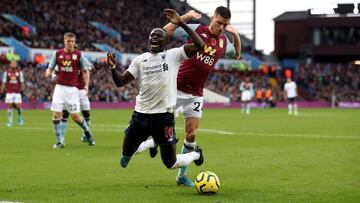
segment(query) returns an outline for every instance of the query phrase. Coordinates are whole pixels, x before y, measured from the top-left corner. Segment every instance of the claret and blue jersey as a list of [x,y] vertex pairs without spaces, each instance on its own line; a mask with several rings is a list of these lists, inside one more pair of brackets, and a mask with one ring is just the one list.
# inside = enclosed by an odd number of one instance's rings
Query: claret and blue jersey
[[[208,27],[203,25],[197,24],[189,24],[189,27],[194,30],[201,37],[205,43],[204,49],[198,52],[193,56],[187,60],[182,63],[180,67],[177,80],[178,86],[178,90],[182,90],[180,91],[197,96],[203,96],[203,91],[204,85],[209,75],[213,69],[217,61],[224,55],[234,56],[236,50],[224,33],[219,36],[214,36],[210,31]],[[177,37],[186,35],[185,31],[181,28],[177,28],[175,31],[174,36]],[[188,43],[192,43],[189,40]]]

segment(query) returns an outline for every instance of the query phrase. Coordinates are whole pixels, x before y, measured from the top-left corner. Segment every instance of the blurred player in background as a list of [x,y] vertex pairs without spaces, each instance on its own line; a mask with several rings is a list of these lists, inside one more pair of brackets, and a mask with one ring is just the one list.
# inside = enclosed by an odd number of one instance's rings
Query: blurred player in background
[[[239,59],[241,54],[241,45],[239,33],[230,25],[231,14],[230,10],[225,7],[219,6],[215,11],[211,18],[211,22],[209,26],[205,26],[200,24],[189,24],[189,27],[197,33],[202,38],[205,43],[205,47],[180,65],[177,81],[177,108],[182,107],[184,118],[185,116],[185,135],[184,144],[182,149],[182,153],[188,153],[194,151],[196,144],[195,138],[202,114],[203,100],[203,91],[205,83],[209,75],[212,71],[217,61],[225,54]],[[185,166],[180,169],[176,179],[177,185],[184,185],[193,187],[194,183],[185,175],[189,166]],[[177,37],[186,35],[183,29],[179,28],[174,23],[169,23],[163,27],[168,34]],[[139,148],[139,152],[150,147],[150,154],[153,158],[157,152],[157,145],[151,140],[147,140]],[[202,17],[201,15],[193,11],[190,11],[181,17],[185,22]],[[231,34],[234,42],[235,48],[224,33],[226,29]],[[188,43],[192,41],[190,39]]]
[[8,107],[7,111],[8,113],[8,121],[7,126],[10,127],[13,125],[13,108],[17,109],[18,115],[18,123],[19,125],[23,125],[22,109],[21,106],[22,102],[22,98],[21,93],[24,88],[24,77],[23,73],[18,66],[17,61],[13,60],[11,60],[9,66],[9,67],[3,74],[1,89],[1,94],[3,94],[6,88],[5,104],[6,103]]
[[240,86],[241,96],[241,102],[242,108],[241,112],[243,113],[250,114],[250,110],[251,106],[250,103],[252,99],[254,92],[254,88],[252,83],[251,82],[249,77],[247,77],[246,76],[245,81],[241,82]]
[[53,56],[45,73],[46,78],[50,77],[56,66],[58,66],[58,71],[56,79],[56,84],[53,95],[51,109],[54,128],[57,141],[52,148],[56,149],[65,147],[65,138],[63,132],[63,124],[61,121],[63,109],[70,112],[72,119],[84,130],[87,137],[89,145],[94,145],[95,143],[89,127],[85,121],[80,115],[80,95],[78,87],[79,83],[79,71],[84,71],[85,83],[85,90],[87,93],[90,74],[86,63],[85,58],[81,52],[75,49],[76,35],[69,32],[64,34],[64,48],[56,51]]
[[176,144],[177,142],[175,130],[174,112],[176,103],[177,85],[176,80],[180,64],[184,60],[192,56],[205,46],[202,39],[183,22],[177,12],[172,9],[165,9],[164,12],[169,21],[184,28],[193,41],[193,44],[187,44],[181,47],[165,50],[168,37],[166,31],[160,28],[156,28],[152,30],[149,36],[149,45],[150,51],[136,57],[131,63],[128,69],[120,75],[116,69],[115,58],[114,54],[108,54],[107,63],[111,69],[113,80],[117,87],[123,86],[138,77],[140,83],[140,91],[136,98],[136,103],[132,118],[125,132],[122,154],[120,161],[121,167],[126,167],[132,157],[138,149],[140,144],[147,139],[150,135],[160,147],[161,156],[164,164],[168,169],[175,169],[190,164],[193,160],[197,166],[203,163],[202,149],[198,147],[191,153],[176,155]]
[[284,93],[285,91],[284,97],[285,101],[287,99],[289,104],[288,105],[288,114],[291,115],[298,115],[298,110],[296,101],[297,93],[297,86],[295,82],[290,79],[292,78],[287,78],[287,81],[284,86]]

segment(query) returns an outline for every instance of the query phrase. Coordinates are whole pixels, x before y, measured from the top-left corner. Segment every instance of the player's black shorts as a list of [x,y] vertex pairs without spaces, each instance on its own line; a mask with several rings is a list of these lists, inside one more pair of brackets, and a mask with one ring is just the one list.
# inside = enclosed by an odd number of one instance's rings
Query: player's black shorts
[[141,141],[145,141],[150,136],[152,136],[155,142],[160,145],[175,144],[177,143],[178,139],[176,139],[174,114],[170,113],[148,114],[141,113],[134,111],[129,125],[125,131],[126,136],[131,136],[131,140],[133,140],[136,142]]
[[291,97],[293,98],[288,98],[288,102],[296,102],[296,97]]

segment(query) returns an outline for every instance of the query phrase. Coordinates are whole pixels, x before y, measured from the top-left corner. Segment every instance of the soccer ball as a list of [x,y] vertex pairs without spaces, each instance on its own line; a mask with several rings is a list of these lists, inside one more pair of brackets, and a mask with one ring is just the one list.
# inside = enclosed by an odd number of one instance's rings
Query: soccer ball
[[220,186],[220,182],[218,176],[214,173],[209,171],[205,171],[198,174],[195,180],[195,186],[197,190],[200,194],[214,194],[218,191]]

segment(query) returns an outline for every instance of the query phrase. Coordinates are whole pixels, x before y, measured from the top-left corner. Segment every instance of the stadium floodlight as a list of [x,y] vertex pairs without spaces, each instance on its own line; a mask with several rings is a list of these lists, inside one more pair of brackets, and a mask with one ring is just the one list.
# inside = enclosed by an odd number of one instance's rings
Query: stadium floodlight
[[338,4],[331,2],[325,3],[324,2],[316,4],[316,6],[310,9],[310,15],[328,15],[335,14],[335,9],[337,9],[338,5]]
[[354,8],[353,13],[355,14],[359,14],[359,12],[358,8]]
[[354,14],[358,14],[359,13],[358,4],[354,3],[354,7],[353,12]]
[[357,60],[355,61],[354,62],[355,65],[360,65],[360,60]]

